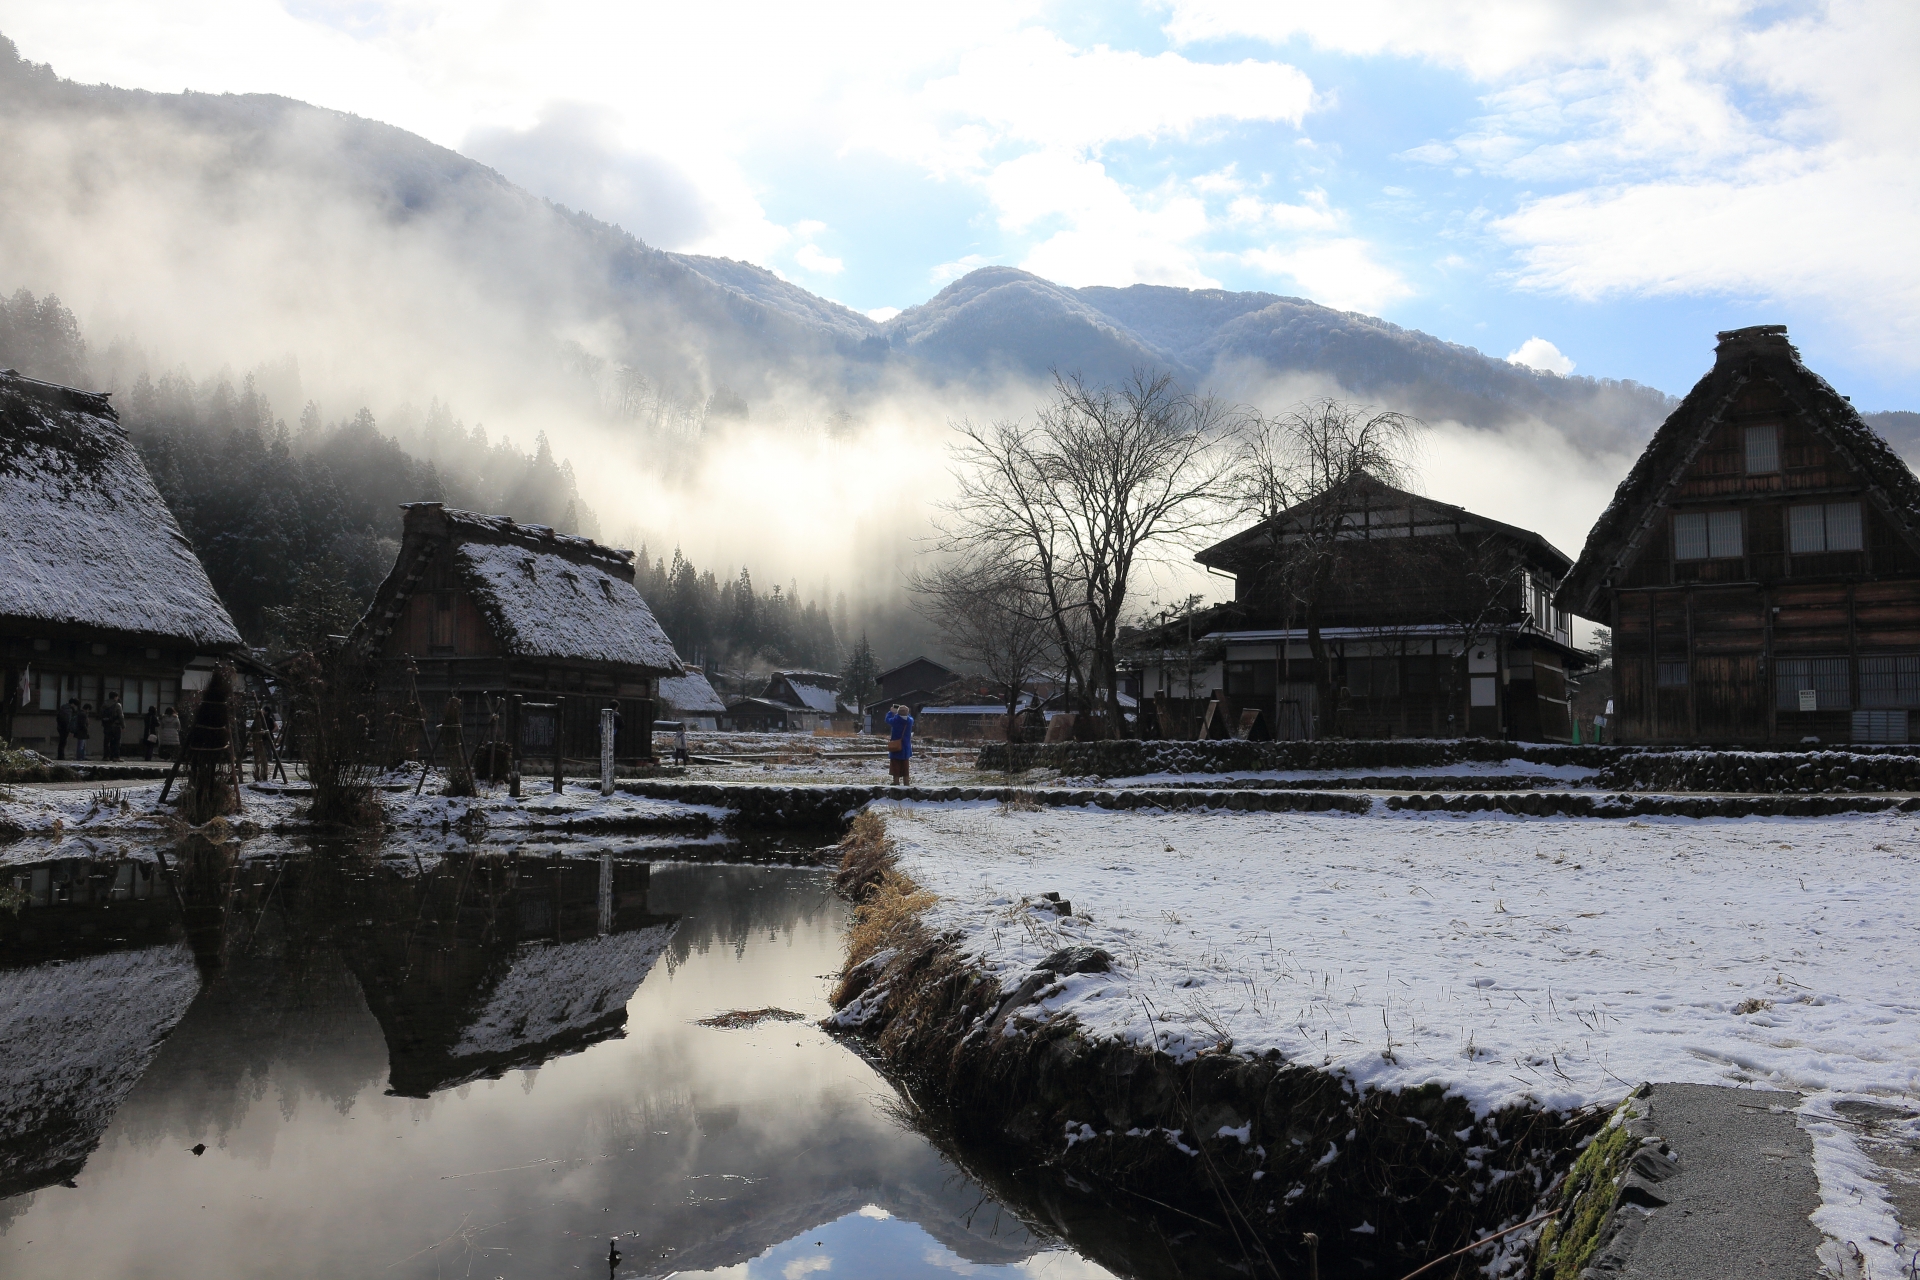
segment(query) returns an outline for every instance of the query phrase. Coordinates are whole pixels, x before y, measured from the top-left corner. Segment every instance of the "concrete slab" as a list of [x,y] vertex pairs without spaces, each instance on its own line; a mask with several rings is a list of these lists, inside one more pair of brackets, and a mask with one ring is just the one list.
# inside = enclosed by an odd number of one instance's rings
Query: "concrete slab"
[[1679,1169],[1648,1188],[1646,1199],[1666,1201],[1665,1205],[1620,1205],[1621,1230],[1588,1273],[1628,1280],[1729,1277],[1812,1280],[1822,1274],[1817,1251],[1824,1237],[1808,1220],[1820,1203],[1810,1138],[1798,1128],[1793,1113],[1800,1100],[1796,1094],[1713,1086],[1658,1084],[1641,1104],[1647,1129],[1666,1140]]

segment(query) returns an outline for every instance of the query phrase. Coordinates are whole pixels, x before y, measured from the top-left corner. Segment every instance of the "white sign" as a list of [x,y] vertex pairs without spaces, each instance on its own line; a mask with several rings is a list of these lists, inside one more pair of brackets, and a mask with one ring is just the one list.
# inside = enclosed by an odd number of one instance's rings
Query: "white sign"
[[1817,691],[1809,688],[1798,689],[1798,709],[1802,712],[1810,712],[1817,711]]

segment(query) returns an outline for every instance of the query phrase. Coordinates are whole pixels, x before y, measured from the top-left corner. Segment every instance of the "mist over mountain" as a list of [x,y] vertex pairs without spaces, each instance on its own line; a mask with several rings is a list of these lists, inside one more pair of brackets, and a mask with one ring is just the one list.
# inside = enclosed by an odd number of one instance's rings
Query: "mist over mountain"
[[[1638,385],[1541,374],[1386,322],[1279,295],[1155,287],[1067,289],[1011,267],[983,267],[883,325],[748,263],[655,250],[618,228],[531,195],[488,167],[394,127],[271,95],[158,94],[68,83],[0,43],[0,107],[15,172],[0,198],[10,229],[0,250],[0,284],[58,291],[94,330],[176,328],[183,312],[219,340],[219,359],[253,359],[232,337],[251,325],[267,359],[293,349],[312,370],[420,394],[405,371],[377,368],[394,361],[459,370],[462,383],[509,402],[563,398],[608,417],[647,421],[701,415],[717,392],[728,406],[800,399],[816,407],[852,408],[915,383],[989,390],[1009,377],[1037,382],[1055,367],[1109,380],[1146,365],[1171,370],[1188,382],[1251,392],[1273,376],[1305,376],[1408,411],[1492,429],[1531,415],[1604,445],[1649,430],[1669,407],[1665,395]],[[326,345],[340,369],[318,365]]]
[[[496,439],[548,437],[557,456],[576,460],[581,508],[597,512],[606,539],[719,568],[746,563],[825,602],[845,591],[854,622],[890,614],[902,646],[931,638],[904,621],[901,585],[946,486],[951,422],[1031,414],[1055,369],[1105,382],[1148,367],[1271,413],[1325,394],[1415,414],[1434,426],[1422,482],[1429,491],[1575,546],[1673,399],[1631,382],[1545,374],[1382,320],[1275,294],[1151,286],[1067,288],[1009,266],[982,267],[883,324],[743,261],[656,250],[618,227],[531,194],[486,165],[393,126],[271,95],[162,94],[66,82],[0,37],[0,292],[56,293],[86,327],[97,387],[129,394],[142,374],[241,383],[248,373],[283,414],[312,403],[325,422],[349,420],[363,407],[392,429],[423,420],[435,400]],[[1171,548],[1159,594],[1214,589]],[[1904,451],[1920,444],[1905,418],[1886,427]],[[1710,365],[1712,334],[1701,334],[1701,370]]]

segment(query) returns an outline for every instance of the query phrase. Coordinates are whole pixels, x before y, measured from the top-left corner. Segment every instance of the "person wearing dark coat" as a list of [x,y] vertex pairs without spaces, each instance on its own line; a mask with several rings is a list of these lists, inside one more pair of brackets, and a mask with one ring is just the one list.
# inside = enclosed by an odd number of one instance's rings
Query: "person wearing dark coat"
[[125,713],[120,693],[109,693],[100,711],[99,716],[103,736],[102,759],[117,762],[121,757],[121,740],[124,727]]
[[889,750],[889,784],[910,785],[910,764],[912,753],[912,736],[914,720],[909,707],[904,704],[898,704],[884,717],[890,733]]
[[160,717],[157,705],[150,705],[145,711],[143,719],[143,759],[152,762],[158,740]]
[[69,739],[73,733],[73,722],[77,707],[73,702],[58,704],[55,715],[57,738],[57,752],[56,759],[65,759]]
[[80,704],[76,698],[73,713],[73,732],[75,739],[75,760],[85,760],[87,756],[87,747],[89,736],[89,714],[93,709],[91,703]]

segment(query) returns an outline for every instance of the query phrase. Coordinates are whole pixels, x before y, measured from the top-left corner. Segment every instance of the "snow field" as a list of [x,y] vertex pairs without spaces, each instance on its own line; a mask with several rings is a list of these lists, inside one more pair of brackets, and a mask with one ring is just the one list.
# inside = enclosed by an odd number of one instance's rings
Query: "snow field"
[[[1920,932],[1920,818],[1897,814],[1833,818],[1635,821],[1431,817],[1393,822],[1345,815],[1242,813],[1129,814],[1087,809],[1022,812],[975,805],[890,809],[902,870],[940,897],[929,921],[1012,990],[1046,954],[1067,945],[1103,946],[1118,959],[1113,973],[1068,976],[1033,1012],[1075,1017],[1088,1033],[1188,1056],[1228,1040],[1240,1054],[1278,1053],[1368,1087],[1399,1090],[1436,1081],[1483,1113],[1518,1103],[1558,1109],[1617,1100],[1641,1080],[1743,1085],[1803,1092],[1802,1121],[1814,1135],[1824,1203],[1815,1225],[1866,1250],[1878,1273],[1903,1264],[1897,1223],[1830,1105],[1847,1096],[1908,1103],[1920,1089],[1920,994],[1912,964]],[[1030,903],[1052,890],[1073,904],[1064,918]]]

